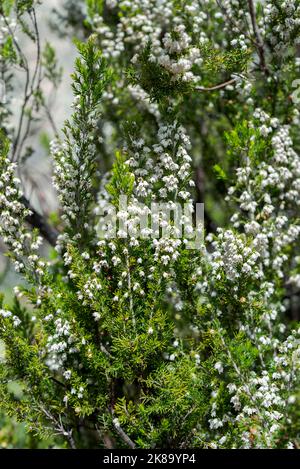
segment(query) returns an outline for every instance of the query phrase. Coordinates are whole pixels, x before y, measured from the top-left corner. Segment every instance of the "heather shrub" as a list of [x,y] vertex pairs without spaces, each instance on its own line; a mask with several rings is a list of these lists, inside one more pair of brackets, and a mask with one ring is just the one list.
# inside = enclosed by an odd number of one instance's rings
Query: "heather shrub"
[[[299,101],[298,97],[300,1],[275,1],[107,0],[67,1],[51,20],[53,31],[70,41],[76,36],[77,57],[72,76],[73,106],[63,128],[58,130],[49,100],[49,89],[58,91],[64,76],[54,48],[41,40],[37,14],[41,1],[2,0],[0,6],[0,69],[5,98],[0,102],[1,136],[0,177],[0,233],[7,255],[17,274],[12,300],[0,299],[0,338],[4,350],[0,364],[0,406],[6,418],[13,417],[47,445],[80,448],[299,448],[300,348],[299,308],[300,268],[299,242],[300,226],[299,198],[300,180]],[[28,195],[24,164],[37,153],[40,128],[46,120],[50,123],[46,142],[59,209],[48,217]],[[13,118],[16,74],[21,71],[24,96],[17,120]],[[24,36],[37,50],[33,67],[23,49]],[[21,445],[33,447],[26,438]]]

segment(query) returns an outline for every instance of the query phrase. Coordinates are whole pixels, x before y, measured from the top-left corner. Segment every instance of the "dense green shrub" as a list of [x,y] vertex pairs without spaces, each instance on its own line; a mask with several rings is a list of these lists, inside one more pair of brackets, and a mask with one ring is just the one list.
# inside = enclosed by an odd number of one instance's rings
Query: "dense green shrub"
[[[74,98],[73,111],[62,132],[57,131],[43,84],[47,80],[56,90],[62,77],[52,46],[40,43],[35,1],[2,0],[0,9],[2,38],[0,42],[1,76],[6,88],[6,103],[1,103],[0,232],[11,261],[24,282],[14,288],[14,303],[2,304],[0,312],[0,336],[6,350],[0,365],[0,405],[6,416],[13,416],[35,435],[72,448],[116,447],[147,448],[296,448],[300,445],[299,426],[300,355],[299,300],[300,275],[299,236],[300,156],[298,96],[300,1],[184,0],[91,0],[65,3],[65,10],[52,25],[69,36],[77,35],[78,56],[72,77]],[[42,114],[49,118],[54,134],[50,146],[54,185],[61,206],[49,221],[35,209],[24,193],[23,164],[36,150],[28,140]],[[24,71],[24,100],[17,126],[11,126],[14,87],[11,78],[16,68]],[[191,245],[192,218],[198,202],[204,203],[204,243]],[[18,37],[20,30],[37,48],[36,67],[32,71]],[[173,214],[168,218],[160,208],[153,214],[154,204],[163,204]],[[145,221],[145,216],[155,219],[155,227]],[[46,256],[41,246],[47,244],[51,246]],[[178,204],[186,209],[177,213]]]

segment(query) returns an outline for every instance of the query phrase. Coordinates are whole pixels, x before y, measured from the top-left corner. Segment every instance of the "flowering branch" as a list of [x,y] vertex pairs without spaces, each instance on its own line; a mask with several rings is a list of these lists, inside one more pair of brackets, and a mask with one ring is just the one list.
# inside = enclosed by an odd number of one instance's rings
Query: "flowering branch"
[[252,25],[254,34],[256,38],[256,44],[258,51],[260,59],[260,63],[262,71],[267,75],[269,75],[269,71],[267,66],[266,64],[265,53],[264,44],[257,24],[256,17],[255,8],[253,0],[248,0],[248,5],[251,18]]

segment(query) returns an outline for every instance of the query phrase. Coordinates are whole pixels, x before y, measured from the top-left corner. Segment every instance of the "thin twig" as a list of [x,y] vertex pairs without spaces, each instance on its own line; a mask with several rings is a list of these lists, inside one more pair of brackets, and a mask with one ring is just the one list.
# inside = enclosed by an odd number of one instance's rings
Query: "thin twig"
[[107,357],[112,358],[113,356],[111,354],[106,348],[103,344],[100,344],[100,348],[101,350]]

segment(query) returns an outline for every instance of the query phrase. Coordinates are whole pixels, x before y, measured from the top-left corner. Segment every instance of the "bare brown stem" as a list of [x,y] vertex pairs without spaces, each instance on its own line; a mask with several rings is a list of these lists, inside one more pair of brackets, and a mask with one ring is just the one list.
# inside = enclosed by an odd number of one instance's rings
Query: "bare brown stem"
[[235,77],[227,81],[216,85],[211,87],[196,87],[195,90],[198,91],[209,92],[225,88],[227,86],[232,84],[236,82],[237,78],[238,77]]
[[256,46],[257,48],[260,61],[260,66],[262,71],[267,75],[269,75],[269,71],[267,66],[266,64],[265,53],[264,44],[261,35],[260,31],[257,24],[255,8],[253,0],[248,0],[249,11],[251,19],[253,31],[255,36],[256,42]]

